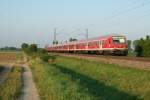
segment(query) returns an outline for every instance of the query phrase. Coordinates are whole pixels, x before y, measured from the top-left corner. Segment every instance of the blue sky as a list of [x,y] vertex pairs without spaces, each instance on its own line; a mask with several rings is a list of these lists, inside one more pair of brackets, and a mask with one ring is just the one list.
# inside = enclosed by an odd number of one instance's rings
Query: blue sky
[[126,35],[128,39],[137,39],[141,37],[145,37],[145,35],[150,34],[150,0],[0,0],[0,47],[7,46],[15,46],[19,47],[23,42],[32,43],[36,43],[42,46],[47,44],[51,44],[53,39],[53,32],[54,28],[57,28],[57,34],[58,32],[57,38],[60,42],[67,40],[71,37],[74,37],[79,39],[83,39],[85,38],[84,34],[87,27],[89,30],[89,37],[93,37],[100,36],[112,33],[122,33]]

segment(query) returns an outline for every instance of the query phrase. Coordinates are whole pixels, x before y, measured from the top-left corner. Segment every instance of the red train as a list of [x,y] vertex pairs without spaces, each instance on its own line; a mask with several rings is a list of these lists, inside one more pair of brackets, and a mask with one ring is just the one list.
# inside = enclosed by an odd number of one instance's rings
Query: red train
[[122,35],[118,34],[119,35],[113,35],[115,34],[111,35],[103,36],[91,39],[85,40],[75,41],[62,44],[59,44],[46,48],[47,51],[62,52],[75,52],[88,53],[105,54],[123,55],[126,56],[128,53],[128,48],[126,42],[126,37]]

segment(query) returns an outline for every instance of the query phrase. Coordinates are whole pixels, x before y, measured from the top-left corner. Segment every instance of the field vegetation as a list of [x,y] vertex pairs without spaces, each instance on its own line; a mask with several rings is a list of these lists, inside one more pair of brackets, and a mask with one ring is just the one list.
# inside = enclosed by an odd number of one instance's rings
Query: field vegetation
[[28,50],[31,52],[25,52],[28,56],[29,66],[30,64],[33,74],[41,99],[47,100],[51,99],[52,100],[149,100],[150,98],[150,75],[149,71],[142,70],[140,69],[130,68],[112,64],[101,63],[93,61],[91,61],[83,59],[67,57],[53,55],[48,55],[45,53],[38,50],[38,48],[36,52]]
[[142,56],[146,57],[150,57],[150,37],[148,34],[144,40],[144,38],[138,39],[140,40],[135,40],[134,43],[136,56],[140,56],[138,57]]
[[0,54],[0,63],[16,63],[21,60],[22,60],[23,57],[22,52],[18,51],[13,52],[11,51],[12,52],[8,51],[10,52],[6,51],[1,51]]
[[137,69],[121,67],[117,65],[107,64],[101,63],[100,65],[99,63],[81,59],[73,58],[62,57],[58,56],[53,63],[48,63],[43,61],[38,58],[36,60],[32,60],[30,63],[33,73],[41,98],[42,99],[49,100],[49,98],[52,98],[52,100],[78,100],[76,99],[85,100],[136,100],[140,100],[144,99],[145,100],[149,100],[150,98],[150,76],[149,71],[139,70]]
[[[4,70],[6,65],[10,63],[10,64],[14,64],[14,66],[12,66],[12,68],[10,72],[6,77],[6,80],[2,83],[0,85],[0,100],[16,100],[18,97],[21,91],[22,85],[22,67],[18,66],[15,66],[19,64],[18,61],[21,61],[23,57],[22,54],[22,52],[16,51],[0,51],[0,74],[1,76],[1,71]],[[1,78],[3,78],[2,76]]]
[[18,97],[21,91],[22,84],[22,80],[21,76],[22,78],[21,72],[22,74],[22,68],[17,66],[18,67],[14,66],[11,71],[8,75],[8,76],[4,83],[2,84],[0,84],[0,100],[16,100]]

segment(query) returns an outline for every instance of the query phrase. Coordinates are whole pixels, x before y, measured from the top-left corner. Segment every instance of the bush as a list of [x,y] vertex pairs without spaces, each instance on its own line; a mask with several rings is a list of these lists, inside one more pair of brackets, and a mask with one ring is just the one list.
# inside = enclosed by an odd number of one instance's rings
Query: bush
[[135,48],[136,56],[139,56],[150,57],[150,40],[149,36],[146,36],[146,39],[141,38],[140,40],[135,40],[134,43]]
[[53,62],[56,58],[56,56],[51,56],[46,54],[42,54],[40,57],[40,59],[41,59],[46,62],[50,61],[48,60],[53,60]]
[[138,44],[138,45],[135,46],[135,48],[136,56],[141,57],[143,54],[143,47],[142,46]]
[[38,48],[36,44],[33,44],[29,45],[25,43],[24,42],[21,46],[23,51],[27,54],[30,55],[32,55],[38,51]]
[[150,57],[150,40],[147,40],[144,45],[143,56],[148,57]]
[[56,58],[56,56],[48,55],[45,49],[39,48],[38,48],[36,44],[33,44],[29,45],[25,43],[23,43],[22,46],[23,51],[28,55],[33,58],[37,57],[46,62],[50,61],[48,60],[54,61]]
[[38,51],[39,54],[46,54],[47,53],[45,49],[39,48]]
[[32,52],[37,52],[38,49],[36,44],[31,44],[29,47],[29,51]]
[[22,49],[24,50],[28,48],[30,46],[26,43],[23,43],[21,46]]

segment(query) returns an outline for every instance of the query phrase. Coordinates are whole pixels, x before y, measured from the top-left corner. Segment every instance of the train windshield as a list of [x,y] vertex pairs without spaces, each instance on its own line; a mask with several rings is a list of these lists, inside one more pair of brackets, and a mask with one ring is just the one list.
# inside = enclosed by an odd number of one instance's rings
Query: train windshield
[[117,36],[113,37],[113,43],[125,43],[125,37],[120,37]]

